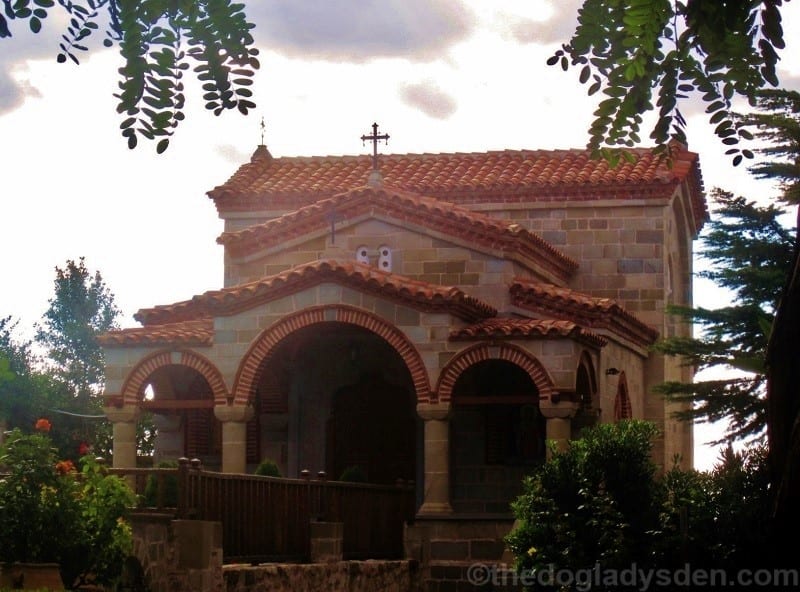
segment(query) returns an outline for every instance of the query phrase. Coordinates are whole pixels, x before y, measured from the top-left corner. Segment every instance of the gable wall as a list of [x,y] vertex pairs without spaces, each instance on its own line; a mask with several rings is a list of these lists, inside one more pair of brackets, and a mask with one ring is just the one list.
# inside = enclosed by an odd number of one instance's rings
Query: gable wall
[[337,230],[333,238],[329,229],[300,244],[286,246],[286,250],[264,255],[246,263],[235,263],[226,258],[225,285],[230,286],[257,280],[286,270],[293,266],[330,258],[355,261],[357,249],[362,246],[367,248],[370,264],[378,268],[378,248],[386,244],[392,251],[392,271],[410,278],[438,285],[458,287],[500,310],[509,309],[508,286],[516,275],[530,275],[519,264],[454,244],[445,238],[426,235],[414,230],[408,230],[379,220],[370,220]]

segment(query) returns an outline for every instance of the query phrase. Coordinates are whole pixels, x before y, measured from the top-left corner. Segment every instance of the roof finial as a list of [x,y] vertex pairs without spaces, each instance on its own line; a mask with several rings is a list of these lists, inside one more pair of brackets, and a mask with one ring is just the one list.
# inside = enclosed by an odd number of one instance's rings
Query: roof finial
[[382,177],[379,170],[378,163],[378,152],[377,147],[380,140],[384,140],[388,145],[388,139],[391,137],[387,134],[378,134],[378,126],[377,122],[372,124],[373,133],[370,135],[361,135],[362,144],[369,140],[373,143],[372,170],[369,177],[368,182],[369,185],[378,186],[382,184]]
[[261,137],[261,142],[254,152],[251,157],[251,162],[263,159],[272,160],[272,156],[268,150],[265,145],[265,134],[266,126],[264,117],[262,116],[260,121]]
[[261,133],[261,140],[260,145],[264,145],[265,133],[266,126],[264,117],[262,115],[260,123]]

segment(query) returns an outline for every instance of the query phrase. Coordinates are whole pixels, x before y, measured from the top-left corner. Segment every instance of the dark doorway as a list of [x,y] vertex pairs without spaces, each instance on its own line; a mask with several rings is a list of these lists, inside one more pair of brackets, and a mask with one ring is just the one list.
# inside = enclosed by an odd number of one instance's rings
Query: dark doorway
[[414,406],[406,389],[389,383],[376,371],[371,371],[362,376],[358,383],[340,388],[334,395],[331,415],[328,426],[328,471],[332,478],[338,479],[349,469],[360,468],[368,482],[392,484],[398,479],[413,480],[415,471],[414,455],[416,434]]

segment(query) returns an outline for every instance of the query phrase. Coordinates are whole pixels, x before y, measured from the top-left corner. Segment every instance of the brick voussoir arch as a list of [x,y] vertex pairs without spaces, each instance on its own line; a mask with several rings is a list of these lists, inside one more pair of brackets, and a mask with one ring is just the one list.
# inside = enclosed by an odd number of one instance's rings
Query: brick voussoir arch
[[234,382],[233,397],[235,404],[248,404],[254,391],[265,363],[282,340],[295,331],[323,322],[341,322],[361,327],[383,338],[397,353],[403,360],[411,375],[418,402],[429,402],[431,396],[427,372],[421,357],[415,347],[401,331],[377,315],[357,308],[341,305],[327,305],[303,310],[283,318],[265,330],[250,347],[241,363]]
[[140,400],[140,394],[149,377],[159,368],[171,365],[181,365],[194,369],[206,379],[212,391],[215,404],[225,404],[228,397],[228,391],[221,373],[216,366],[205,357],[190,350],[166,350],[151,354],[140,361],[128,375],[123,385],[121,395],[124,404],[137,405]]
[[442,371],[436,389],[436,393],[440,402],[451,402],[453,388],[457,380],[466,369],[480,362],[495,359],[505,360],[518,366],[528,373],[538,390],[540,400],[549,398],[556,391],[552,380],[539,360],[523,349],[515,345],[506,343],[498,345],[486,343],[479,343],[468,348],[455,356],[445,367]]

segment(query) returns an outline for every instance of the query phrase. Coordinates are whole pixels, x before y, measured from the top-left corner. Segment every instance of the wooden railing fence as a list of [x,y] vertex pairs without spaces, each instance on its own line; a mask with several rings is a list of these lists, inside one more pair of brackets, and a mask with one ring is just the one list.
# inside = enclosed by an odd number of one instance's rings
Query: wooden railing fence
[[[306,561],[310,554],[310,525],[312,521],[343,523],[343,551],[345,559],[398,558],[403,556],[403,524],[414,517],[415,503],[413,483],[400,482],[394,486],[328,481],[322,472],[314,480],[306,470],[301,479],[293,479],[221,473],[204,470],[199,460],[181,459],[178,469],[108,469],[113,473],[129,478],[141,500],[150,480],[150,506],[139,508],[144,511],[171,511],[177,518],[217,521],[222,522],[224,562]],[[177,500],[169,500],[170,480],[177,480]],[[170,509],[170,501],[176,501]]]

